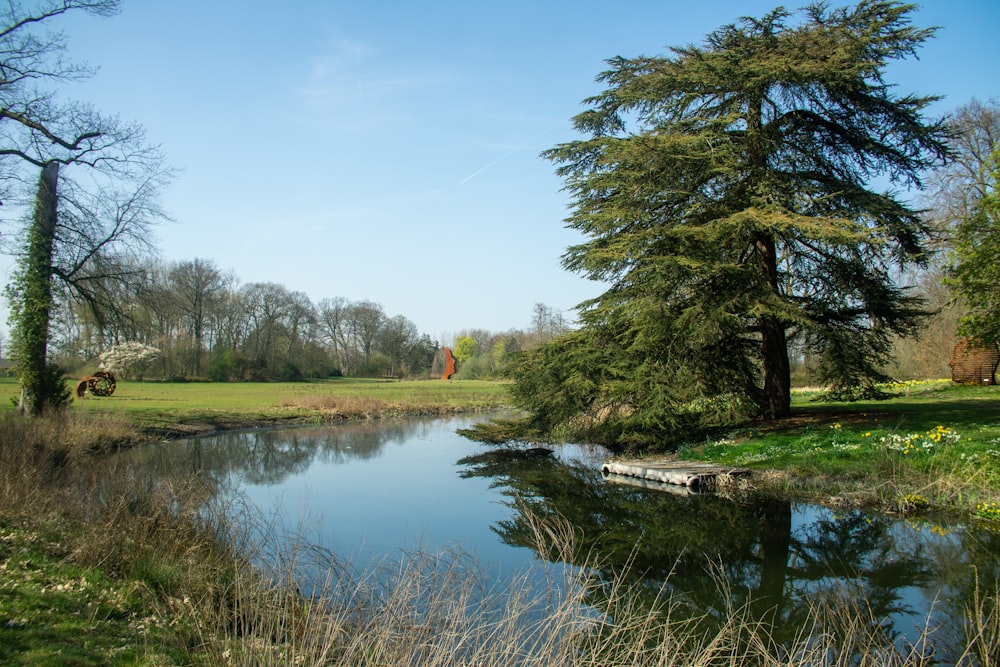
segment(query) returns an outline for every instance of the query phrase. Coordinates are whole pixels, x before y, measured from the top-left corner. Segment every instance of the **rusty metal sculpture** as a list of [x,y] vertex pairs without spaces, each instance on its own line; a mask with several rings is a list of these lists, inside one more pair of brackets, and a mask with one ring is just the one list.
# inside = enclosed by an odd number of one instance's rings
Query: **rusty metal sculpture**
[[89,376],[86,376],[79,381],[76,386],[76,395],[81,398],[85,397],[87,391],[96,396],[107,397],[112,395],[116,388],[116,378],[110,371],[100,370]]
[[450,347],[444,347],[445,359],[445,369],[441,380],[450,380],[457,370],[457,364]]
[[952,370],[952,381],[959,384],[975,384],[990,385],[995,382],[994,376],[1000,362],[1000,353],[996,345],[988,345],[971,338],[959,340],[955,347],[949,365]]

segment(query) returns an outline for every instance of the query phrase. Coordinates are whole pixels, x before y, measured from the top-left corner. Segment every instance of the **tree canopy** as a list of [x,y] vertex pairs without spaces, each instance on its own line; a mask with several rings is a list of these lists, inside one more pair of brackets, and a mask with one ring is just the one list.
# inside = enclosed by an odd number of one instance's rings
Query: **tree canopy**
[[542,154],[555,163],[574,204],[566,223],[586,238],[563,255],[564,267],[606,284],[607,291],[580,306],[580,329],[522,357],[515,371],[514,395],[536,433],[565,433],[620,445],[665,443],[684,431],[756,417],[779,419],[790,414],[790,352],[806,354],[817,363],[818,378],[841,398],[876,394],[894,335],[911,333],[923,314],[920,301],[893,281],[900,267],[923,260],[929,229],[897,191],[876,189],[877,181],[900,190],[922,188],[921,174],[948,156],[944,122],[924,117],[933,96],[897,95],[885,76],[888,63],[912,56],[934,30],[911,26],[912,5],[866,0],[852,7],[833,9],[819,2],[794,13],[779,8],[760,18],[743,18],[708,35],[703,44],[673,48],[667,56],[615,57],[597,80],[607,86],[573,122],[586,138],[558,145]]

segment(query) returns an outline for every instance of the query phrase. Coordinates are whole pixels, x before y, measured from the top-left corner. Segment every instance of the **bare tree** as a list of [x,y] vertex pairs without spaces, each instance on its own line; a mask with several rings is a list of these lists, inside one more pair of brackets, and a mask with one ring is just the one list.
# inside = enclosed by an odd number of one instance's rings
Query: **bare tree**
[[958,226],[975,215],[982,200],[988,193],[991,181],[989,172],[993,153],[1000,147],[1000,103],[994,99],[984,103],[974,99],[959,108],[949,118],[948,126],[952,136],[949,145],[953,157],[946,166],[933,172],[929,180],[928,203],[932,220],[945,241],[949,240]]
[[537,344],[542,344],[568,331],[569,328],[561,311],[555,308],[550,307],[542,303],[537,303],[533,305],[532,318],[532,327],[537,340]]
[[350,304],[347,298],[343,297],[323,298],[318,304],[317,321],[318,329],[323,340],[329,347],[336,363],[343,369],[348,357],[348,342],[345,322],[347,310]]
[[296,354],[304,350],[306,342],[310,340],[317,325],[317,311],[306,293],[299,291],[293,291],[288,294],[288,300],[286,320],[286,327],[287,343],[285,357],[285,363],[290,366],[295,364]]
[[360,353],[362,363],[370,362],[376,337],[386,319],[384,311],[381,305],[368,301],[360,301],[352,304],[348,307],[345,318],[346,330],[355,350]]
[[288,289],[278,283],[251,283],[241,288],[241,292],[249,320],[250,327],[248,332],[247,351],[260,367],[260,371],[265,374],[275,367],[278,357],[279,342],[288,334],[289,318],[293,309],[291,294]]
[[993,152],[1000,146],[1000,104],[995,100],[984,102],[973,99],[952,112],[948,119],[951,159],[945,166],[932,172],[928,179],[928,193],[924,201],[928,212],[927,216],[936,233],[935,253],[927,266],[915,271],[911,279],[915,293],[922,297],[933,314],[913,338],[898,338],[895,342],[895,361],[892,370],[896,377],[941,377],[949,374],[948,362],[952,348],[959,336],[959,321],[967,311],[967,301],[953,290],[949,277],[955,266],[954,243],[964,225],[975,219],[992,185],[990,173]]
[[197,259],[174,264],[169,270],[169,286],[174,295],[177,308],[187,322],[192,343],[193,361],[193,372],[196,376],[202,374],[202,358],[206,329],[210,313],[217,308],[222,299],[225,286],[225,279],[222,273],[211,260]]
[[104,116],[85,105],[57,102],[52,87],[53,83],[89,76],[91,69],[68,63],[63,56],[66,41],[61,33],[38,33],[59,16],[76,10],[105,17],[119,10],[117,0],[50,0],[26,7],[14,0],[0,7],[0,178],[6,194],[17,193],[17,185],[36,182],[29,174],[38,174],[33,218],[23,238],[19,270],[10,291],[15,353],[21,380],[21,409],[39,415],[46,407],[57,406],[66,400],[65,391],[48,361],[49,321],[54,305],[54,279],[62,280],[71,293],[89,306],[98,318],[119,305],[109,297],[108,284],[136,278],[127,269],[147,238],[146,226],[164,215],[156,203],[156,193],[170,177],[158,148],[147,144],[142,127]]
[[385,320],[376,337],[378,351],[385,355],[389,361],[388,374],[395,375],[401,372],[404,361],[410,348],[418,342],[419,336],[416,325],[405,317],[400,315]]

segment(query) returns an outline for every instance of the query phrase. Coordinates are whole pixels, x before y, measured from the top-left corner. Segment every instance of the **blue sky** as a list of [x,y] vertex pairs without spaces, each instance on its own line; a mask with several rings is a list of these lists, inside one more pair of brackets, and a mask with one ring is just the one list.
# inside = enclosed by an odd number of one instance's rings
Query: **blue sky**
[[[165,260],[210,259],[245,283],[271,281],[306,293],[313,301],[336,296],[379,302],[390,316],[402,315],[442,343],[461,329],[504,330],[527,327],[536,301],[567,312],[602,287],[562,270],[559,256],[579,238],[562,225],[570,202],[551,164],[537,156],[542,150],[575,138],[569,119],[583,109],[582,99],[601,90],[594,81],[609,57],[664,54],[668,46],[700,43],[705,34],[744,15],[761,16],[778,4],[754,0],[648,1],[384,2],[217,0],[125,0],[123,11],[112,19],[73,17],[60,24],[69,40],[68,56],[100,68],[92,80],[67,87],[63,96],[88,101],[107,113],[141,122],[181,173],[162,199],[174,221],[157,228],[158,245]],[[1000,97],[997,63],[1000,3],[990,0],[927,0],[914,15],[917,26],[940,25],[940,33],[921,50],[919,60],[895,65],[889,74],[901,91],[945,95],[936,110],[943,113],[972,99]],[[11,260],[3,257],[0,271],[7,273]]]

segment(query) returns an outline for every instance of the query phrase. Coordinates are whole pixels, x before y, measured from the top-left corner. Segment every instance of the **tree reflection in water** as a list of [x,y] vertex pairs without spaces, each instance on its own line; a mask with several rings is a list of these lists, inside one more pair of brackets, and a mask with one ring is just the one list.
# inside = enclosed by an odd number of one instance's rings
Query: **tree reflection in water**
[[[574,565],[591,567],[603,582],[628,581],[646,609],[660,608],[666,595],[672,602],[672,615],[685,614],[714,634],[736,608],[743,608],[772,640],[787,643],[809,622],[815,605],[833,605],[866,631],[896,642],[915,640],[930,613],[937,659],[949,660],[951,652],[964,645],[962,618],[975,590],[976,572],[986,591],[996,590],[1000,542],[994,533],[963,526],[943,527],[858,511],[837,512],[775,499],[733,501],[719,496],[671,493],[607,483],[595,468],[546,458],[518,456],[500,450],[462,459],[463,476],[493,478],[493,485],[510,500],[513,517],[495,523],[494,530],[506,544],[548,551],[539,555],[550,559],[566,552],[537,547],[536,521],[569,520],[577,535],[571,557]],[[598,595],[588,602],[604,610]]]
[[349,423],[337,426],[303,427],[292,429],[265,429],[224,433],[194,438],[187,442],[141,450],[147,466],[164,474],[180,472],[198,473],[221,479],[234,475],[249,484],[276,485],[290,477],[304,472],[315,463],[344,463],[354,460],[367,460],[379,457],[387,445],[403,443],[418,437],[432,427],[433,422],[425,420],[400,420],[395,421]]
[[[431,533],[438,543],[469,545],[475,538],[488,549],[509,551],[521,563],[527,546],[546,559],[590,567],[603,582],[625,581],[636,591],[637,601],[650,610],[669,598],[674,616],[705,625],[709,632],[731,619],[731,610],[739,609],[771,639],[785,643],[804,627],[816,605],[833,606],[861,632],[883,633],[902,642],[913,637],[931,613],[939,659],[947,661],[948,651],[964,644],[964,609],[980,589],[995,603],[1000,535],[973,526],[947,525],[853,511],[840,512],[779,500],[728,499],[711,495],[681,495],[607,483],[592,460],[586,464],[493,450],[459,460],[456,475],[455,458],[477,446],[454,434],[454,422],[415,420],[224,434],[130,452],[155,479],[199,473],[220,489],[237,480],[248,485],[272,485],[274,497],[290,486],[299,492],[306,476],[323,485],[325,504],[314,509],[332,514],[330,525],[352,545],[355,534],[386,550],[407,548],[397,535]],[[537,545],[535,519],[569,522],[576,536],[571,551]],[[322,464],[338,470],[337,482],[314,468]],[[356,469],[364,471],[366,482],[348,484]],[[589,603],[604,610],[598,587]],[[414,455],[415,451],[440,451],[440,455]],[[496,499],[505,501],[508,508],[497,508]]]

